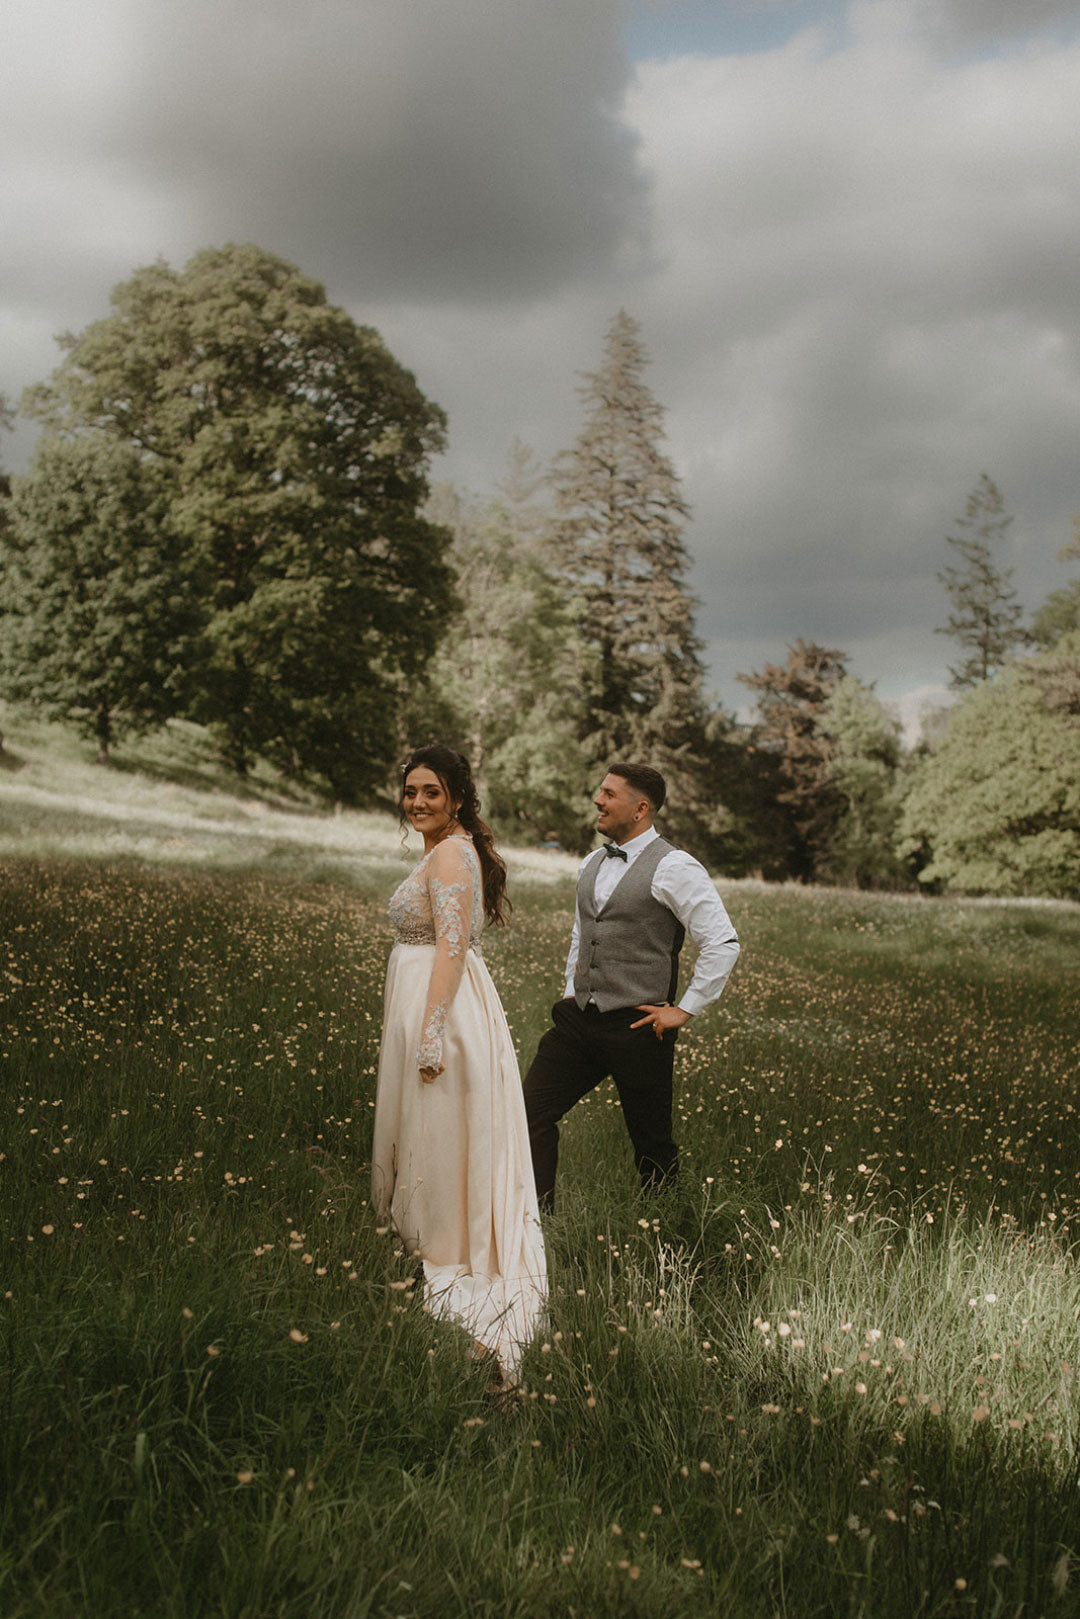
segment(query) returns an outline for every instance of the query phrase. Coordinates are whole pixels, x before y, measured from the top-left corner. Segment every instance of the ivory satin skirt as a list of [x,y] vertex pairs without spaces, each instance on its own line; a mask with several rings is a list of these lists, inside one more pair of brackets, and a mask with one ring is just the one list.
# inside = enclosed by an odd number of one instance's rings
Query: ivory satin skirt
[[395,944],[388,965],[377,1085],[373,1151],[373,1200],[376,1211],[391,1220],[409,1252],[424,1260],[425,1304],[432,1314],[456,1322],[496,1355],[508,1376],[517,1373],[522,1351],[544,1321],[547,1291],[546,1262],[537,1204],[519,1067],[502,1006],[483,957],[470,949],[443,1035],[444,1072],[429,1086],[420,1080],[416,1059],[435,949],[432,944]]

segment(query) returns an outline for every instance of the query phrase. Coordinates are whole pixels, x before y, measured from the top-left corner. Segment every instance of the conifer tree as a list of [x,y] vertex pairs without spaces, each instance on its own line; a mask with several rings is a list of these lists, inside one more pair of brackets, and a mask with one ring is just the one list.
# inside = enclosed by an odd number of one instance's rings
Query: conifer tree
[[816,876],[827,857],[844,808],[844,797],[834,778],[833,767],[836,744],[821,722],[829,701],[846,675],[845,653],[798,639],[788,649],[787,666],[766,665],[763,671],[737,675],[738,679],[757,693],[758,720],[754,728],[755,743],[778,760],[780,782],[777,797],[790,816],[792,834],[790,874],[806,879]]
[[1013,519],[1006,514],[1001,494],[987,475],[983,473],[968,500],[964,517],[957,524],[968,533],[945,540],[961,560],[960,565],[946,567],[937,576],[948,592],[953,608],[946,624],[935,631],[953,637],[967,653],[958,665],[950,667],[951,684],[957,689],[973,686],[985,680],[1009,660],[1010,654],[1031,640],[1021,625],[1022,609],[1011,586],[1012,569],[999,569],[992,555]]
[[651,762],[667,775],[672,794],[672,818],[700,813],[696,783],[704,721],[702,649],[694,628],[695,601],[686,581],[689,563],[682,535],[689,514],[673,465],[663,449],[663,410],[644,380],[647,358],[637,322],[620,310],[607,332],[602,367],[585,377],[579,392],[585,408],[585,424],[573,449],[559,457],[554,468],[555,518],[553,531],[556,568],[573,601],[583,650],[578,675],[581,703],[581,739],[596,770],[619,757]]
[[495,483],[496,499],[505,511],[515,534],[521,543],[531,545],[542,537],[551,524],[549,474],[532,447],[515,436],[509,448],[505,474]]

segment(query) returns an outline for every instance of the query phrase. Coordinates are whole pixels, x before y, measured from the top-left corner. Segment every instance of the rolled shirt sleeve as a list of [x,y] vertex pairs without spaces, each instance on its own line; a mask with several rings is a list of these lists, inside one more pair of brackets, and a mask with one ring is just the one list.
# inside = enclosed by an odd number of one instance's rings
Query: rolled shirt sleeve
[[718,999],[726,984],[740,952],[739,940],[722,900],[706,869],[684,850],[674,850],[659,862],[651,886],[652,896],[676,915],[699,952],[692,979],[676,1004],[690,1015],[696,1015]]

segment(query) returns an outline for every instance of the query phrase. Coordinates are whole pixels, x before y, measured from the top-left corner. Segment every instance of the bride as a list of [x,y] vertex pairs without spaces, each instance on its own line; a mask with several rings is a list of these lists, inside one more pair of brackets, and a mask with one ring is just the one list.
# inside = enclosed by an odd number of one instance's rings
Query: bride
[[461,1324],[474,1339],[474,1352],[496,1355],[502,1375],[515,1377],[523,1349],[540,1324],[546,1302],[546,1269],[519,1070],[502,1006],[481,953],[483,924],[504,922],[506,870],[483,819],[468,762],[450,748],[435,744],[414,750],[402,771],[401,813],[424,837],[424,857],[393,894],[389,910],[396,937],[388,964],[376,1098],[373,1153],[373,1200],[376,1213],[390,1218],[409,1252],[424,1260],[425,1304],[432,1314]]

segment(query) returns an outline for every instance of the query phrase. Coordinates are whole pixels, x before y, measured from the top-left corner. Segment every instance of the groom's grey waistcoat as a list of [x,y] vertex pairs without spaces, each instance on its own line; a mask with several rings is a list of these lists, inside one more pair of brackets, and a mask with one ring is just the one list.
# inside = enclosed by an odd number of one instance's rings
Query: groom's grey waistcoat
[[589,861],[579,879],[577,896],[580,926],[573,998],[583,1010],[591,998],[601,1012],[624,1007],[673,1002],[677,985],[678,958],[686,932],[674,914],[650,894],[651,884],[658,863],[674,846],[661,837],[656,839],[629,865],[605,905],[598,912],[595,899],[595,878],[607,855]]

